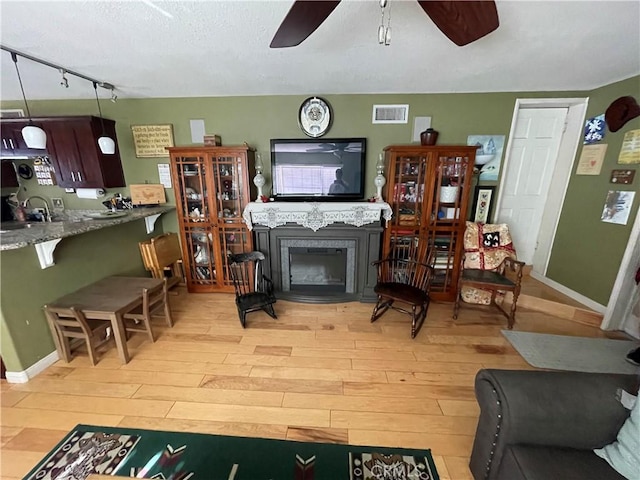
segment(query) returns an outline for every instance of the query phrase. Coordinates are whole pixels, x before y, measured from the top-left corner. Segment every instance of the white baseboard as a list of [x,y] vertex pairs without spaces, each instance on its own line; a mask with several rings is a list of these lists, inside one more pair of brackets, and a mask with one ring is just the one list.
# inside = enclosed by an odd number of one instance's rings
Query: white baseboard
[[578,293],[532,270],[530,273],[531,277],[567,296],[596,312],[604,315],[607,307],[600,304],[594,301],[589,298]]
[[16,372],[6,371],[6,379],[8,383],[25,383],[59,360],[59,355],[56,349],[48,355],[26,369],[27,370]]

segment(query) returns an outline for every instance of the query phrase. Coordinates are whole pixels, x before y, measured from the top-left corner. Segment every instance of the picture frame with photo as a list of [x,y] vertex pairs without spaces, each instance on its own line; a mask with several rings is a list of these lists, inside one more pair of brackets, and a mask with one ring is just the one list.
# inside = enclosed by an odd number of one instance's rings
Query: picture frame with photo
[[476,186],[474,192],[474,198],[473,202],[474,208],[472,217],[474,222],[482,223],[486,223],[490,220],[493,213],[492,209],[493,205],[493,200],[496,187],[494,186]]

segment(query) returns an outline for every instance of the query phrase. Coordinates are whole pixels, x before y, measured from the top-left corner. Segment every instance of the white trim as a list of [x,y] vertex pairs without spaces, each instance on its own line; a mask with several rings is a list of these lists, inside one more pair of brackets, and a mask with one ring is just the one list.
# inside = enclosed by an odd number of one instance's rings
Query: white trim
[[605,314],[606,307],[577,292],[574,291],[538,273],[531,271],[530,276],[544,284],[582,304],[586,307],[598,313]]
[[[546,274],[559,220],[577,153],[582,137],[584,121],[589,98],[584,96],[575,98],[520,98],[516,99],[504,160],[501,170],[505,173],[511,150],[515,124],[520,110],[526,108],[569,108],[566,120],[567,128],[563,134],[554,171],[552,182],[547,197],[541,226],[539,232],[538,244],[546,251],[536,248],[532,262],[533,270],[542,275]],[[505,174],[501,174],[496,203],[494,210],[493,221],[497,222],[504,189]]]
[[[609,300],[605,315],[601,324],[601,329],[606,330],[613,330],[620,329],[624,325],[627,303],[630,299],[622,296],[623,288],[628,282],[632,282],[634,277],[636,265],[633,261],[634,259],[634,250],[636,250],[640,241],[640,209],[638,209],[636,216],[622,260]],[[618,304],[622,302],[626,302],[623,304]]]
[[43,358],[23,371],[15,372],[6,371],[6,379],[8,383],[25,383],[59,360],[59,353],[55,350]]

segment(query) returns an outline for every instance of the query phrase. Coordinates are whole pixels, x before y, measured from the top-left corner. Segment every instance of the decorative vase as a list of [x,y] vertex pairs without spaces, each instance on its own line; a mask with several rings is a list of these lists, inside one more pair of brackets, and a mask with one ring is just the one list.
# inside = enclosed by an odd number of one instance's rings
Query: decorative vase
[[441,203],[455,203],[458,195],[458,191],[459,187],[457,186],[442,186],[440,190],[440,196],[439,198]]
[[420,135],[421,145],[425,146],[434,145],[436,144],[439,132],[431,128],[426,129],[428,130],[423,131]]

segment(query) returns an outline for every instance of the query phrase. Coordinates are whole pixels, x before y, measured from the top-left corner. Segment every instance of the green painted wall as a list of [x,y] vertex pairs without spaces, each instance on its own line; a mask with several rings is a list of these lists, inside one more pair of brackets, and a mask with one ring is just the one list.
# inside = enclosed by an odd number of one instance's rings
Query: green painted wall
[[[558,226],[547,275],[551,279],[603,305],[607,305],[612,288],[629,238],[640,201],[640,174],[636,173],[634,181],[631,185],[617,185],[610,183],[611,170],[624,168],[637,171],[639,165],[619,165],[617,161],[625,132],[640,129],[640,116],[627,123],[620,131],[612,133],[607,129],[605,138],[600,142],[608,145],[600,176],[575,175],[577,161],[574,166]],[[640,76],[589,92],[588,118],[604,113],[612,101],[622,96],[632,95],[640,101]],[[607,223],[600,220],[608,190],[635,191],[636,195],[627,225],[622,225]],[[578,150],[578,159],[582,149],[581,145]]]
[[[40,268],[34,246],[0,252],[0,268],[2,320],[0,349],[8,371],[15,372],[24,370],[55,350],[54,344],[41,307],[47,303],[90,283],[110,275],[149,276],[143,267],[137,243],[153,236],[147,235],[143,219],[63,239],[58,245],[54,253],[55,265],[46,269]],[[157,228],[154,235],[162,234]]]
[[[465,144],[468,134],[492,134],[508,136],[516,98],[590,97],[589,116],[603,113],[611,101],[622,95],[638,96],[640,77],[634,78],[589,92],[580,91],[456,94],[323,95],[333,107],[334,121],[327,137],[366,137],[368,141],[366,195],[374,194],[373,180],[378,153],[388,144],[410,143],[414,116],[432,116],[432,127],[440,132],[438,144]],[[168,163],[168,158],[152,159],[135,157],[130,126],[140,124],[173,124],[175,145],[191,145],[189,119],[204,119],[207,133],[221,134],[223,145],[247,143],[268,157],[270,138],[305,138],[297,126],[297,111],[305,96],[262,96],[250,97],[135,99],[102,103],[104,116],[116,120],[118,140],[127,183],[158,183],[157,163]],[[142,268],[136,243],[141,239],[137,233],[129,232],[125,249],[114,246],[117,228],[105,236],[88,234],[64,241],[86,250],[82,257],[91,258],[92,251],[102,255],[110,264],[96,263],[96,272],[87,270],[84,260],[60,262],[53,268],[65,270],[55,279],[56,287],[44,286],[46,295],[35,298],[26,295],[34,286],[51,283],[50,273],[33,265],[35,254],[32,248],[2,253],[2,314],[11,332],[14,346],[3,338],[1,348],[10,370],[25,368],[52,351],[53,346],[45,324],[26,325],[26,320],[36,318],[45,302],[100,277],[129,270],[135,264]],[[610,170],[614,168],[623,132],[640,126],[637,119],[615,134],[607,133],[608,152],[602,174],[598,177],[572,176],[549,266],[550,278],[602,304],[607,302],[631,227],[606,224],[599,221],[606,192],[611,186],[608,182]],[[30,101],[33,116],[95,114],[96,102],[89,100],[61,101]],[[371,120],[373,104],[408,104],[410,121],[400,125],[372,125]],[[98,200],[81,200],[57,187],[39,187],[32,181],[20,195],[40,193],[47,197],[63,197],[66,208],[103,208]],[[177,231],[175,212],[161,216],[164,231]],[[1,108],[22,108],[21,102],[0,102]],[[174,203],[173,190],[166,190],[169,202]],[[127,188],[109,190],[108,195],[121,191],[127,194]],[[5,296],[5,284],[9,282],[20,287],[9,288]],[[5,349],[14,350],[12,365]],[[14,297],[21,299],[10,306],[4,302],[14,302]],[[631,186],[637,191],[640,180]],[[9,273],[4,263],[11,264]]]

